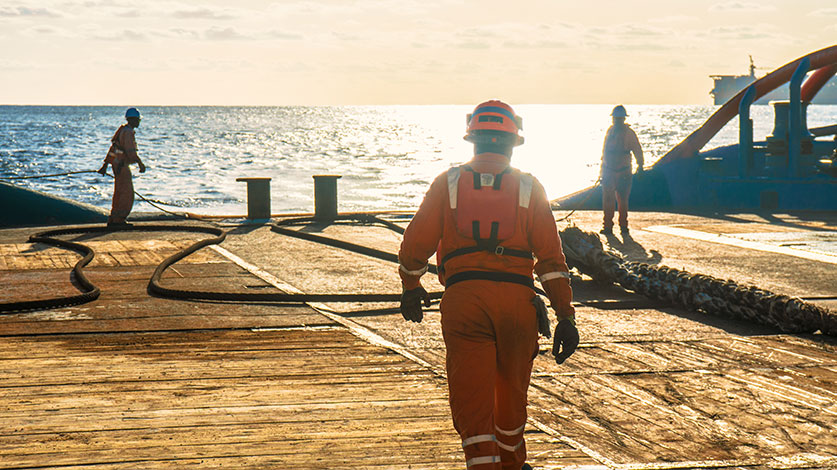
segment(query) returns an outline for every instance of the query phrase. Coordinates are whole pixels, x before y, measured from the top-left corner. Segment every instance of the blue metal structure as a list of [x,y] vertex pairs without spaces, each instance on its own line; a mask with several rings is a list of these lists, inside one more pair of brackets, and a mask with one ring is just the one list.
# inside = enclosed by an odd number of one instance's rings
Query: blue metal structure
[[[773,133],[763,141],[754,142],[750,107],[757,97],[757,82],[742,92],[737,107],[740,126],[738,144],[717,148],[680,158],[665,158],[643,173],[635,174],[629,204],[632,210],[657,210],[776,211],[799,210],[837,211],[837,124],[809,130],[806,121],[807,102],[802,102],[800,90],[811,64],[807,57],[799,61],[790,80],[790,95],[788,101],[771,102],[775,116]],[[554,207],[561,209],[601,209],[601,188],[596,186],[552,201]]]

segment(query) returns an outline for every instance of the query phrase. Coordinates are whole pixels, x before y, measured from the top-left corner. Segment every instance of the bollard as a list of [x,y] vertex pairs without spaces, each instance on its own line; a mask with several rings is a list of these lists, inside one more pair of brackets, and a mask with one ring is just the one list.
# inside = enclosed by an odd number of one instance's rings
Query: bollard
[[315,202],[315,219],[325,221],[334,220],[338,214],[337,207],[337,179],[341,178],[341,175],[313,175],[315,186],[314,190]]
[[235,179],[238,182],[247,182],[247,187],[248,219],[269,219],[271,215],[270,192],[270,182],[271,178],[267,177],[244,177]]

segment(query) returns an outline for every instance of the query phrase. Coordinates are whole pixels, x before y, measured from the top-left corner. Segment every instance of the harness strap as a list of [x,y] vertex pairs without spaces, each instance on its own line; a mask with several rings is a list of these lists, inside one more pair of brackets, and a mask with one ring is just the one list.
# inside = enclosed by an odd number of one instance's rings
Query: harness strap
[[444,273],[444,266],[447,261],[454,257],[479,252],[492,252],[497,255],[504,256],[510,256],[534,260],[533,254],[529,251],[507,248],[498,245],[492,248],[477,246],[464,247],[452,251],[443,257],[439,264],[439,271]]
[[486,280],[519,284],[528,287],[536,292],[540,290],[535,288],[533,279],[527,276],[513,273],[503,272],[473,271],[464,271],[454,274],[445,280],[445,287],[448,288],[457,283],[468,280]]

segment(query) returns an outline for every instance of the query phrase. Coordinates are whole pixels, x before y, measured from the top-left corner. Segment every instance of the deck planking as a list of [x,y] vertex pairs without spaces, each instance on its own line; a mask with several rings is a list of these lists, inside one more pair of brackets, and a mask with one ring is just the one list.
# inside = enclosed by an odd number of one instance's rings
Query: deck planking
[[[169,254],[150,250],[139,257],[125,246],[167,247],[165,240],[142,244],[135,240],[98,242],[98,249],[116,263],[95,263],[85,272],[102,290],[102,297],[88,304],[49,311],[0,315],[0,469],[9,468],[252,468],[372,469],[376,468],[461,469],[463,460],[459,440],[451,426],[444,379],[433,371],[385,348],[369,344],[306,305],[174,301],[149,297],[144,289],[156,262]],[[74,292],[66,270],[79,256],[62,254],[63,263],[48,263],[46,255],[19,254],[32,247],[2,242],[4,257],[14,257],[15,269],[0,270],[0,276],[15,288],[6,291],[16,301]],[[208,250],[201,258],[174,265],[163,278],[163,285],[194,289],[265,292],[275,288]],[[544,467],[596,464],[588,455],[535,428],[526,432],[533,464]],[[186,246],[190,240],[170,244]]]

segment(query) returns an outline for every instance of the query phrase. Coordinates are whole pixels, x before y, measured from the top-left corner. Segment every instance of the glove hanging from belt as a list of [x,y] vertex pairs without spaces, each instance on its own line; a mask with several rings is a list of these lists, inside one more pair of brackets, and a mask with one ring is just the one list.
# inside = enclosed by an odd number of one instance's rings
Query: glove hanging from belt
[[539,333],[547,338],[551,338],[552,333],[547,306],[543,300],[539,295],[535,295],[530,302],[535,306],[536,311],[537,325]]

